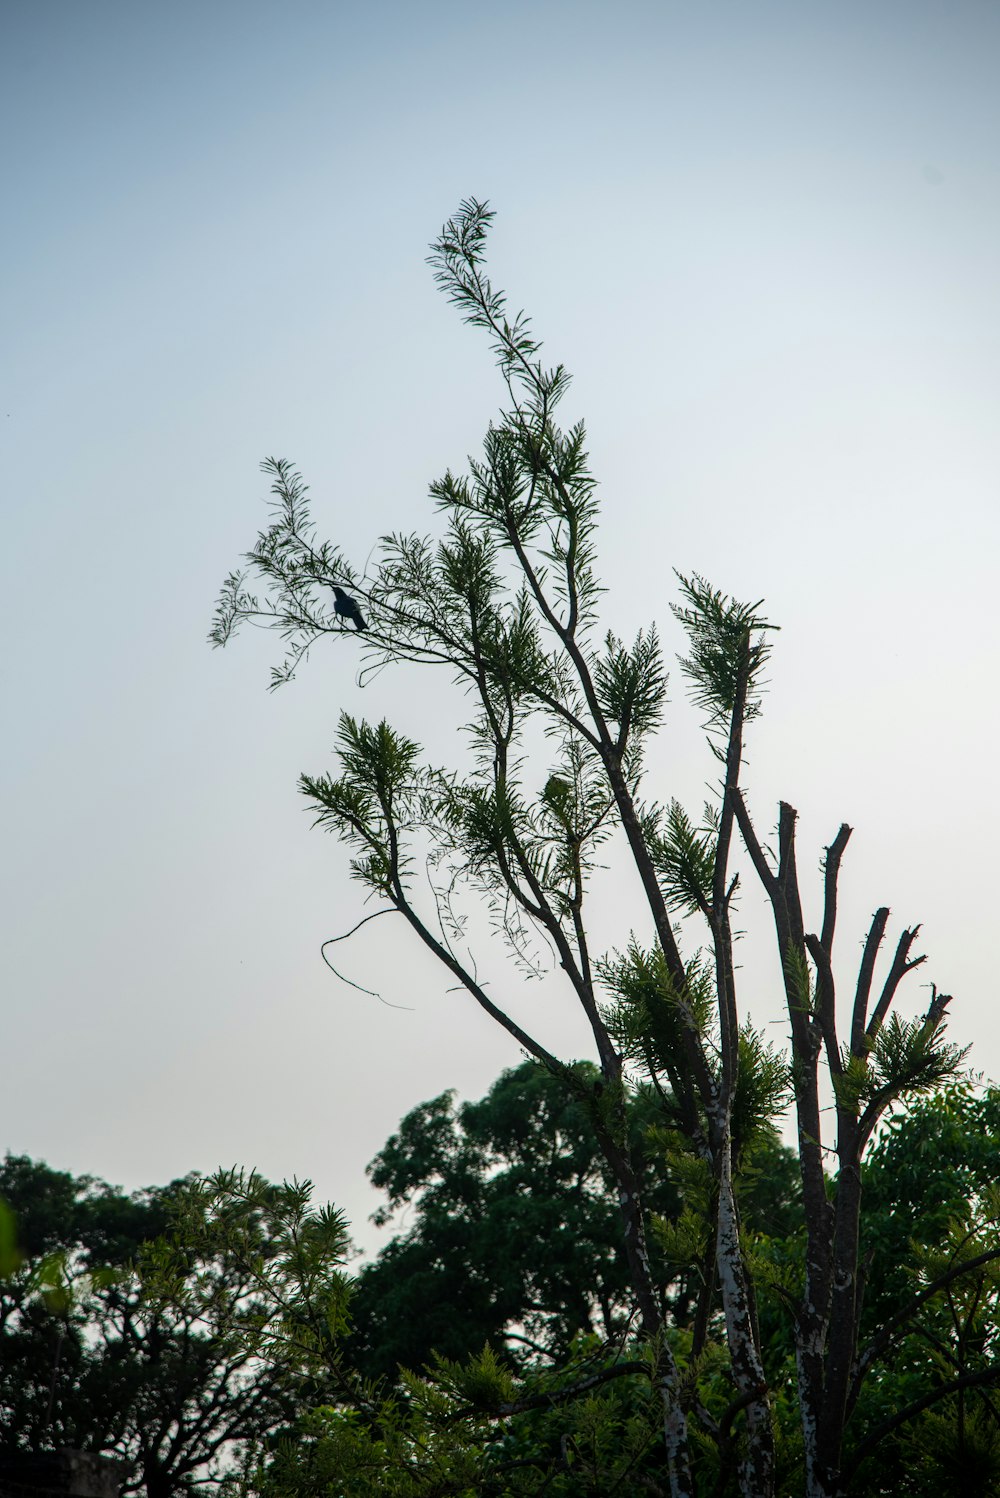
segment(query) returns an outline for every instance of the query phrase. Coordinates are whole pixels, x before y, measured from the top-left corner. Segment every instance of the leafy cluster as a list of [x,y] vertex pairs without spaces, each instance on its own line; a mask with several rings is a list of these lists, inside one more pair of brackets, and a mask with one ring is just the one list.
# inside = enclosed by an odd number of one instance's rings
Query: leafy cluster
[[[184,1492],[195,1478],[220,1481],[244,1451],[295,1413],[293,1383],[274,1362],[260,1356],[273,1319],[253,1281],[252,1263],[272,1256],[265,1217],[244,1218],[235,1237],[195,1178],[129,1196],[88,1177],[77,1180],[22,1157],[8,1157],[0,1169],[0,1187],[12,1244],[0,1282],[0,1451],[30,1453],[77,1447],[116,1458],[123,1494]],[[322,1273],[328,1278],[333,1267],[327,1258]]]

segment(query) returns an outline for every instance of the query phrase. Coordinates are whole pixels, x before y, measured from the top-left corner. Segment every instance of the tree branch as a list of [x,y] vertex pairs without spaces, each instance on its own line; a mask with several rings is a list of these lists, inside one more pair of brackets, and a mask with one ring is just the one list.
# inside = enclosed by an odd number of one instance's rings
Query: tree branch
[[874,913],[867,938],[859,972],[853,1010],[851,1033],[851,1055],[860,1059],[869,1054],[865,1036],[869,1001],[875,965],[890,914],[888,907],[881,907]]
[[1000,1384],[1000,1364],[991,1368],[964,1375],[934,1389],[907,1405],[881,1424],[853,1450],[843,1469],[843,1476],[851,1477],[884,1438],[925,1410],[941,1400],[966,1389]]
[[1000,1258],[1000,1248],[986,1251],[976,1257],[953,1265],[932,1281],[913,1297],[905,1307],[884,1324],[857,1360],[857,1371],[852,1383],[851,1402],[855,1402],[860,1391],[861,1385],[870,1368],[894,1340],[897,1333],[906,1326],[924,1303],[958,1279]]

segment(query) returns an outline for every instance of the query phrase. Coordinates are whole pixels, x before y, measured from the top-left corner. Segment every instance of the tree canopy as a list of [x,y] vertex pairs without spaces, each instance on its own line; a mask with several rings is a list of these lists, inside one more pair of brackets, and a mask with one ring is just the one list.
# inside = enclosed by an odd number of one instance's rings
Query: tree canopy
[[[0,1269],[0,1453],[34,1453],[68,1447],[112,1456],[121,1463],[122,1492],[165,1498],[220,1481],[300,1408],[315,1326],[288,1333],[291,1285],[299,1297],[307,1293],[313,1318],[338,1294],[347,1238],[337,1215],[310,1216],[301,1187],[272,1187],[252,1176],[253,1194],[240,1199],[238,1175],[206,1182],[193,1177],[129,1196],[91,1177],[75,1178],[28,1159],[8,1156],[0,1169],[0,1194],[8,1230],[8,1260]],[[312,1278],[307,1275],[308,1252],[298,1243],[290,1254],[287,1236],[305,1225],[314,1236]]]

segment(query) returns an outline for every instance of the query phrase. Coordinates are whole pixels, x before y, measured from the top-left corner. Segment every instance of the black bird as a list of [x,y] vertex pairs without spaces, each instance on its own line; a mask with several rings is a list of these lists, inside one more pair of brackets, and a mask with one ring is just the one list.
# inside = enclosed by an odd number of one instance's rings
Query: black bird
[[333,585],[333,591],[335,595],[335,612],[338,616],[351,620],[358,631],[364,631],[367,627],[357,602],[339,587]]

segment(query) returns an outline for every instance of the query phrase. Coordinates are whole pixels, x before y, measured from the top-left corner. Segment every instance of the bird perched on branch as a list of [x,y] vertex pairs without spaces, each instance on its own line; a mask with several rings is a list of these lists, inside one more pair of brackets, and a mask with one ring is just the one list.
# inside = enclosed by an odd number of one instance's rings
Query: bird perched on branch
[[333,585],[333,591],[335,595],[335,614],[353,622],[357,630],[364,631],[367,627],[357,602],[339,587]]

